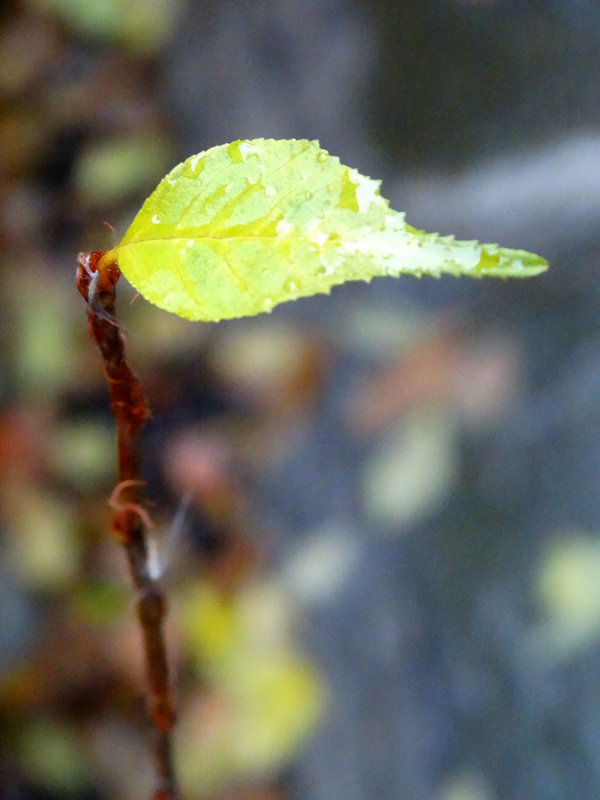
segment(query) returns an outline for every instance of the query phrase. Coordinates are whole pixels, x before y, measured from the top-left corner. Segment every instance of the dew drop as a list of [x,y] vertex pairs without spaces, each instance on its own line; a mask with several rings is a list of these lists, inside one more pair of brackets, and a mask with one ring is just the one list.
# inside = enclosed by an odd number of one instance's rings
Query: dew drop
[[192,173],[196,173],[201,166],[203,168],[202,158],[201,153],[192,157],[189,162]]
[[317,269],[314,274],[319,277],[328,276],[332,275],[334,271],[334,267],[330,264],[326,265],[321,264]]
[[284,284],[284,290],[288,292],[297,292],[301,289],[301,284],[298,280],[292,279],[288,279]]
[[320,163],[322,163],[326,161],[328,156],[326,152],[321,150],[317,153],[316,160]]
[[194,240],[190,239],[188,239],[186,243],[186,247],[188,248],[192,248],[194,245]]
[[158,224],[160,223],[160,219],[158,215],[156,213],[152,218],[152,224]]
[[266,312],[270,312],[272,309],[274,305],[274,301],[272,297],[265,297],[262,302],[262,310]]

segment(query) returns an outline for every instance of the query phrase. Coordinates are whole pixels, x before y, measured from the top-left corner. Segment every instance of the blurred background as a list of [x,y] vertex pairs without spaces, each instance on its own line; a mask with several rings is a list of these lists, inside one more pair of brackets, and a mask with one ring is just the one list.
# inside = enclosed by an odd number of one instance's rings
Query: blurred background
[[87,333],[85,306],[73,287],[77,251],[109,248],[123,234],[146,195],[175,163],[210,146],[249,136],[315,138],[345,163],[383,180],[382,193],[418,227],[540,252],[551,262],[551,271],[531,281],[377,280],[279,307],[273,314],[212,325],[186,322],[156,309],[119,283],[119,315],[127,331],[129,361],[147,388],[154,414],[145,439],[144,475],[159,548],[169,547],[169,527],[186,492],[193,500],[164,579],[171,601],[168,631],[180,717],[175,746],[185,797],[215,800],[596,800],[600,795],[600,331],[597,265],[600,255],[600,5],[590,0],[280,0],[205,0],[6,0],[0,13],[0,232],[2,276],[0,287],[0,796],[5,800],[145,800],[151,792],[140,649],[122,552],[107,533],[115,467],[113,432],[99,357]]

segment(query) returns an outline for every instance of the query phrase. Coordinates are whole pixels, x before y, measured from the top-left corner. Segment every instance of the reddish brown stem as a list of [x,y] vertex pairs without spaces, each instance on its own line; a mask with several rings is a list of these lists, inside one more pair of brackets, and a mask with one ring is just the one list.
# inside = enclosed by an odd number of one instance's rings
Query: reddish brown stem
[[175,722],[175,714],[169,684],[168,664],[163,630],[166,602],[162,588],[149,572],[148,565],[147,530],[150,523],[148,514],[141,505],[140,434],[150,415],[150,410],[141,385],[126,363],[123,332],[115,316],[115,288],[120,272],[116,263],[98,265],[104,252],[96,251],[90,254],[79,253],[76,286],[88,304],[88,327],[101,352],[110,395],[110,403],[116,426],[118,453],[118,484],[109,501],[113,508],[112,533],[124,547],[136,595],[136,609],[141,628],[146,665],[148,693],[148,713],[153,727],[152,754],[158,784],[151,800],[177,800],[178,795],[174,773],[170,733]]

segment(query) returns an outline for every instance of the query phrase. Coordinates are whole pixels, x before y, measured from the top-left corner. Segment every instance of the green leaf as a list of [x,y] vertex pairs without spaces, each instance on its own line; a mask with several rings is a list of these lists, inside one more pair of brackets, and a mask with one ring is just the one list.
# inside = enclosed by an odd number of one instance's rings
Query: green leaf
[[167,3],[162,0],[110,0],[35,0],[37,5],[63,19],[71,27],[82,34],[101,40],[115,40],[135,54],[144,56],[156,52],[167,42],[174,30],[179,8],[181,4],[179,0],[171,0]]
[[329,291],[332,286],[350,280],[369,280],[376,276],[463,274],[472,276],[523,277],[534,275],[548,268],[545,260],[528,252],[426,233],[406,224],[403,214],[392,210],[379,193],[380,182],[367,178],[321,149],[317,141],[255,139],[221,145],[187,159],[172,170],[148,198],[119,245],[104,256],[105,260],[116,260],[127,279],[148,300],[185,318],[210,321],[257,314],[285,301]]
[[166,167],[170,161],[169,152],[170,148],[165,139],[158,136],[137,136],[130,138],[118,138],[90,144],[83,152],[74,165],[73,182],[78,195],[86,205],[92,204],[97,205],[115,203],[128,194],[141,188],[146,189],[154,183],[157,165]]

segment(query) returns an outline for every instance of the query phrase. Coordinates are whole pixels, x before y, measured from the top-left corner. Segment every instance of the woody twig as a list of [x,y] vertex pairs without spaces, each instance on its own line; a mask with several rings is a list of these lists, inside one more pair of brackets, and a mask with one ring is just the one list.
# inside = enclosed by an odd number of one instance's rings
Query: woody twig
[[76,287],[88,304],[88,328],[101,353],[109,389],[111,409],[115,420],[118,452],[118,481],[110,501],[113,511],[111,533],[124,548],[136,596],[136,610],[141,629],[146,664],[148,711],[152,727],[152,753],[157,783],[151,800],[177,800],[178,796],[172,758],[171,733],[176,719],[169,684],[169,674],[163,627],[166,610],[166,601],[162,588],[150,572],[147,535],[151,522],[141,503],[142,482],[140,472],[140,434],[150,415],[149,406],[140,383],[126,362],[123,331],[115,315],[115,289],[120,273],[117,263],[99,264],[104,252],[79,253]]

